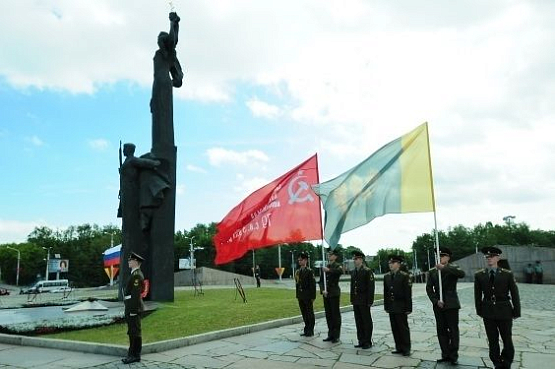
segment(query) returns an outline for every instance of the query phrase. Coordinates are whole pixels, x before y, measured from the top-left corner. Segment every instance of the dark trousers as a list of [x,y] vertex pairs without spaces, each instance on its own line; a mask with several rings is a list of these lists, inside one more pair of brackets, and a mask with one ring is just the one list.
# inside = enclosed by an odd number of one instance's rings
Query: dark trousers
[[434,313],[436,320],[437,335],[441,350],[443,359],[448,359],[452,361],[458,361],[459,339],[460,335],[459,332],[459,309],[441,309],[434,307]]
[[529,273],[525,273],[525,283],[531,283],[529,284],[533,283],[533,274]]
[[[483,319],[489,346],[489,356],[495,367],[510,367],[510,365],[513,361],[515,352],[512,340],[512,320],[503,320],[487,319]],[[499,337],[500,335],[503,342],[503,349],[500,353]]]
[[325,311],[326,320],[328,328],[328,337],[334,339],[339,339],[340,337],[341,324],[340,301],[340,296],[336,296],[334,297],[324,297],[323,299]]
[[536,284],[543,284],[543,273],[536,273],[535,277],[536,279]]
[[371,315],[370,306],[366,305],[353,305],[353,308],[356,326],[358,343],[361,345],[371,345],[372,343],[373,323]]
[[261,282],[260,277],[256,277],[257,288],[261,287]]
[[400,351],[404,353],[410,353],[411,346],[410,337],[410,332],[408,324],[408,318],[407,314],[403,313],[399,313],[397,314],[389,314],[391,326],[394,338],[396,350]]
[[305,325],[304,330],[304,334],[314,334],[315,319],[313,307],[313,300],[298,299],[299,306],[303,319]]
[[129,343],[128,356],[140,358],[142,347],[141,324],[141,320],[139,315],[132,316],[126,313],[126,318],[128,329],[127,333],[129,337]]

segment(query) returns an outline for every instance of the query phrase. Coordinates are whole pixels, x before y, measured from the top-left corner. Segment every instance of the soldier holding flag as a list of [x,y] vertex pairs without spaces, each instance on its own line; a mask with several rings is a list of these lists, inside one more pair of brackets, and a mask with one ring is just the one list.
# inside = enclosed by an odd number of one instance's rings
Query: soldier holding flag
[[[436,321],[437,334],[441,350],[441,358],[436,362],[449,362],[456,366],[458,362],[459,338],[459,311],[461,307],[456,290],[458,279],[465,277],[465,273],[458,265],[449,262],[452,256],[452,251],[446,247],[440,247],[440,255],[439,262],[436,267],[429,272],[429,277],[426,286],[426,291],[429,298],[433,305],[433,309]],[[442,295],[443,298],[440,297],[440,284],[439,279],[441,275]]]

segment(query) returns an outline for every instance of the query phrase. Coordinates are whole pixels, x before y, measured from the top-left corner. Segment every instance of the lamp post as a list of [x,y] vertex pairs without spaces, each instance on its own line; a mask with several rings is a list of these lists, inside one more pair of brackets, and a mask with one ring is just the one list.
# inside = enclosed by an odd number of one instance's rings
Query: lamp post
[[114,247],[114,232],[107,232],[105,231],[102,233],[106,234],[110,234],[111,238],[111,247]]
[[17,262],[16,279],[16,286],[20,285],[19,284],[19,279],[20,261],[20,250],[13,248],[9,246],[7,246],[7,248],[15,251],[18,253]]
[[194,252],[193,239],[196,237],[194,236],[193,236],[189,238],[190,240],[190,266],[192,270],[195,269],[194,264]]
[[47,250],[46,268],[45,273],[45,280],[48,281],[49,275],[49,265],[50,255],[50,251],[52,247],[47,247],[49,248],[41,247],[45,250]]

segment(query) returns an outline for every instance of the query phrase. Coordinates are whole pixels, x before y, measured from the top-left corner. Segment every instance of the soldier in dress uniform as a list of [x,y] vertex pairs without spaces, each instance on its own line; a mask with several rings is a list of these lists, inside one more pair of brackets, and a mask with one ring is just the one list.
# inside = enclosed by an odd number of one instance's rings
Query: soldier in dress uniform
[[353,308],[357,332],[358,343],[354,348],[369,349],[372,345],[373,322],[371,315],[371,307],[374,301],[375,285],[374,273],[365,264],[365,255],[358,250],[353,253],[353,259],[355,267],[351,274],[351,281],[350,298]]
[[[512,320],[521,316],[521,309],[518,289],[514,275],[511,271],[497,266],[502,252],[498,247],[486,247],[481,250],[485,256],[487,264],[487,268],[478,271],[475,275],[474,287],[476,312],[483,319],[489,346],[489,356],[493,363],[495,368],[510,368],[515,352],[512,340]],[[499,335],[503,342],[503,349],[500,353]]]
[[[433,309],[436,320],[437,335],[441,351],[441,358],[436,362],[449,362],[456,366],[458,362],[459,338],[459,311],[461,307],[456,288],[458,279],[465,277],[465,272],[457,265],[450,262],[452,255],[451,249],[444,247],[440,247],[440,255],[439,262],[434,269],[430,270],[429,274],[429,278],[426,285],[426,291],[429,298],[433,305]],[[441,278],[442,300],[440,295],[439,274],[441,274]]]
[[410,333],[408,322],[408,316],[412,311],[412,285],[409,274],[401,269],[401,265],[404,259],[401,255],[389,255],[389,262],[390,272],[384,276],[384,303],[385,311],[389,314],[391,326],[395,343],[395,350],[391,353],[404,355],[409,357],[411,348]]
[[141,295],[144,289],[144,276],[140,269],[141,264],[145,259],[136,253],[132,252],[128,259],[128,263],[131,273],[128,281],[125,287],[124,294],[125,313],[128,329],[127,333],[129,337],[129,347],[127,357],[122,359],[123,363],[128,364],[135,362],[140,362],[140,357],[142,346],[141,323],[140,315],[144,309],[144,305]]
[[300,267],[295,273],[296,289],[296,298],[297,298],[305,326],[303,332],[299,335],[309,337],[314,336],[315,319],[313,305],[316,295],[316,283],[313,271],[307,266],[308,258],[308,254],[305,252],[301,252],[298,258],[298,262]]
[[[333,250],[330,249],[328,253],[328,258],[329,262],[326,266],[322,268],[323,273],[320,279],[320,290],[323,297],[327,326],[328,326],[328,335],[323,341],[328,342],[337,343],[340,337],[341,323],[340,300],[341,290],[339,284],[339,280],[343,272],[343,268],[341,264],[336,261],[340,253],[337,249]],[[325,289],[324,286],[324,277],[326,282]]]

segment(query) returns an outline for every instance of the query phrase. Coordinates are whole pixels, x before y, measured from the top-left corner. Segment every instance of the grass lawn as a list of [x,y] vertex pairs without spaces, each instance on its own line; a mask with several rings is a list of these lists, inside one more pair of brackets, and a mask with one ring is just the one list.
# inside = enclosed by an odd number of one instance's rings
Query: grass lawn
[[[246,288],[247,303],[245,305],[239,296],[235,300],[235,289],[205,289],[204,296],[193,297],[193,291],[176,291],[174,303],[162,303],[157,310],[142,320],[143,342],[148,343],[182,337],[224,329],[253,324],[276,319],[300,315],[294,289],[263,288]],[[128,345],[125,323],[102,327],[50,334],[42,337],[82,341],[115,344]],[[315,311],[324,311],[322,297],[318,295],[315,301]],[[350,304],[348,294],[343,293],[341,299],[341,305],[346,306]]]

